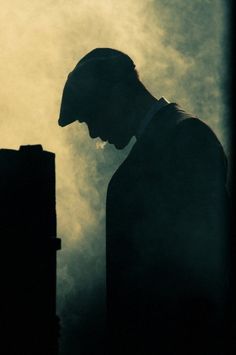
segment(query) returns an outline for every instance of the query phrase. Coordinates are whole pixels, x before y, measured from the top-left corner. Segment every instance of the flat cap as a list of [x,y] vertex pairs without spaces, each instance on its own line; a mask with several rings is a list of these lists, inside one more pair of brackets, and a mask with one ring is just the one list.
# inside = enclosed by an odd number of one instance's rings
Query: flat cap
[[98,103],[101,95],[108,91],[112,84],[125,78],[130,73],[134,72],[135,65],[130,57],[121,51],[109,48],[96,48],[84,56],[78,63],[68,77],[63,90],[58,124],[63,127],[73,122],[89,115],[92,109],[94,97]]

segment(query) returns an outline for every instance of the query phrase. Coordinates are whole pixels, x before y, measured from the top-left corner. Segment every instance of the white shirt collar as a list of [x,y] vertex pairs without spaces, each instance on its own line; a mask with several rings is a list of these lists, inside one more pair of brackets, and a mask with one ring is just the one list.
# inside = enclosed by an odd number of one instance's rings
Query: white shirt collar
[[142,135],[145,129],[151,120],[158,111],[165,106],[169,104],[169,101],[167,100],[163,97],[162,97],[158,100],[156,100],[156,101],[149,109],[141,122],[138,130],[135,136],[136,136],[137,140]]

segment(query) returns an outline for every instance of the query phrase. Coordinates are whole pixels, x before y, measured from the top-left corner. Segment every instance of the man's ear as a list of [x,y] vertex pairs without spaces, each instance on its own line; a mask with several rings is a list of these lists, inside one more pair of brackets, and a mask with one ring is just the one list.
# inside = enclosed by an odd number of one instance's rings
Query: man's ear
[[112,85],[111,89],[111,93],[114,98],[114,99],[118,99],[118,100],[122,99],[122,101],[128,101],[131,95],[131,89],[127,82],[123,80],[118,82],[117,82]]

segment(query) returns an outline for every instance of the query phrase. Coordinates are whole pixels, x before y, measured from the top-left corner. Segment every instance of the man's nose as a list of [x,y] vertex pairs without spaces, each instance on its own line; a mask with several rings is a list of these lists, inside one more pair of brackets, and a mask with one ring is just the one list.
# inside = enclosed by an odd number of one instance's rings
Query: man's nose
[[93,139],[98,137],[98,135],[95,129],[90,127],[88,127],[90,137]]

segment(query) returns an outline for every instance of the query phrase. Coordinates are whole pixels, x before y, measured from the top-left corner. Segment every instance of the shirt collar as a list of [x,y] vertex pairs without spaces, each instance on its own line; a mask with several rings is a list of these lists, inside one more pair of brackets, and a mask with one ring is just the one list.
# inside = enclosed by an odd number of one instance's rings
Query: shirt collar
[[158,111],[165,106],[169,104],[169,101],[167,100],[163,97],[162,97],[158,100],[156,100],[156,101],[149,109],[141,122],[137,132],[136,135],[137,140],[143,133],[145,129],[151,120]]

